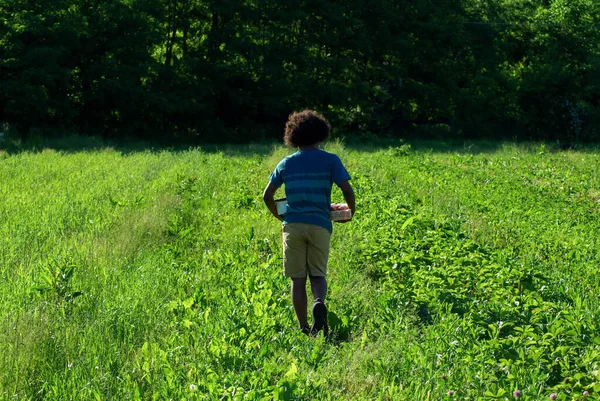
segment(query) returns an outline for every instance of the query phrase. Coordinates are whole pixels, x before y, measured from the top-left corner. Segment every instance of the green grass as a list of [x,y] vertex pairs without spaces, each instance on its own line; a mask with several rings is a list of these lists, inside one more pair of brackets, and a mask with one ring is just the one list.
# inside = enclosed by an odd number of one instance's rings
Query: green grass
[[[477,143],[449,147],[439,143],[349,146],[336,142],[325,147],[339,154],[352,175],[359,209],[352,223],[335,225],[329,269],[331,338],[308,338],[297,331],[289,294],[289,283],[282,275],[280,224],[269,215],[260,197],[270,171],[289,150],[268,145],[214,147],[181,151],[121,151],[94,145],[95,151],[52,151],[0,153],[0,399],[22,400],[229,399],[371,400],[512,399],[513,390],[521,389],[523,400],[547,399],[554,391],[563,400],[600,399],[600,274],[600,193],[599,154],[592,148],[558,152],[543,144]],[[334,189],[334,201],[342,200],[340,190]]]

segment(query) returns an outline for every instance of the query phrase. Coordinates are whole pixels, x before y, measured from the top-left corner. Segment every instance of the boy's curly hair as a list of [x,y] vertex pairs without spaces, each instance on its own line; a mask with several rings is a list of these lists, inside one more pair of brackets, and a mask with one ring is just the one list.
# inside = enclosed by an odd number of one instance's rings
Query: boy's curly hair
[[304,110],[300,112],[295,112],[290,115],[285,126],[284,140],[285,144],[292,147],[309,146],[326,140],[329,136],[331,127],[325,118],[320,114],[311,110]]

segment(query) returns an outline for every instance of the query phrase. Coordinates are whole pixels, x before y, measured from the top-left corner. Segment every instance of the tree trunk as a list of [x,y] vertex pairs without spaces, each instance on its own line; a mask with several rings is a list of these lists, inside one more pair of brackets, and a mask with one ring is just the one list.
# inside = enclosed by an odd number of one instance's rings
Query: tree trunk
[[176,9],[174,4],[175,0],[171,0],[173,1],[169,1],[169,7],[167,11],[168,15],[167,39],[166,44],[166,48],[165,65],[172,65],[173,49],[176,37],[177,28],[176,19]]
[[187,40],[188,38],[189,24],[186,24],[183,29],[183,37],[182,41],[183,41],[182,45],[183,53],[183,58],[186,59],[187,57],[188,49]]
[[214,61],[216,58],[217,49],[217,45],[218,41],[217,41],[219,26],[219,18],[218,13],[212,11],[212,17],[210,34],[209,38],[210,42],[209,47],[209,60]]

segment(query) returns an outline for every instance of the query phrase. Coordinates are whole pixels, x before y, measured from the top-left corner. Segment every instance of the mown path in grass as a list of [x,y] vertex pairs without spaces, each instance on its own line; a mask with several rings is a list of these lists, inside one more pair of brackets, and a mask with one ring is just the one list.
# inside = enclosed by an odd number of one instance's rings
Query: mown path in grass
[[[49,151],[0,156],[0,399],[88,400],[137,399],[236,399],[367,400],[510,399],[517,388],[525,400],[547,399],[552,392],[560,399],[598,399],[600,384],[599,228],[600,202],[599,154],[591,150],[552,152],[542,146],[499,144],[492,150],[479,153],[467,148],[444,151],[405,146],[349,148],[334,142],[325,147],[339,154],[352,176],[359,210],[351,224],[335,225],[331,251],[328,300],[332,337],[309,339],[296,330],[288,283],[281,275],[280,223],[268,215],[260,196],[270,171],[289,150],[267,146],[229,147],[206,150],[121,153],[113,150],[67,153]],[[342,200],[335,188],[333,201]]]

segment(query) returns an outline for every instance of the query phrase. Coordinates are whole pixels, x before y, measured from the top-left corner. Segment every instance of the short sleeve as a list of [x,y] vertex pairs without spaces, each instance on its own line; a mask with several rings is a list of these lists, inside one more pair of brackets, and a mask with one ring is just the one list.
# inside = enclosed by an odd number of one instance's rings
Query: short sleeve
[[351,179],[349,174],[343,165],[340,159],[337,155],[333,155],[332,178],[333,182],[337,185],[341,185],[345,181]]
[[270,174],[269,179],[272,184],[278,188],[282,186],[283,184],[283,173],[282,175],[285,165],[285,160],[282,160],[277,166],[274,171]]

